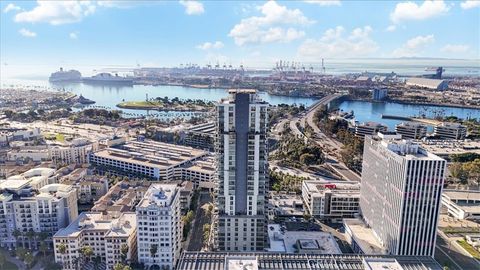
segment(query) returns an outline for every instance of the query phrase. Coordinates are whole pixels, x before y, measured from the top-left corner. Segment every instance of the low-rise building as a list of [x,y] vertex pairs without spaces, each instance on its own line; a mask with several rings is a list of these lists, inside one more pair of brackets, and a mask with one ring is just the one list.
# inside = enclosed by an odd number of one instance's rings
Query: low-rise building
[[152,141],[128,141],[128,142],[116,144],[96,152],[89,155],[89,161],[99,169],[137,177],[144,177],[157,180],[175,180],[178,170],[183,170],[183,167],[187,166],[196,160],[206,156],[208,152],[188,147]]
[[372,90],[372,99],[375,101],[381,101],[387,98],[388,94],[388,90],[386,89],[379,89],[377,88]]
[[427,136],[427,127],[423,123],[415,122],[403,122],[401,123],[396,125],[395,128],[395,132],[398,134],[402,135],[402,138],[409,139],[420,139]]
[[[105,265],[107,270],[113,269],[114,264],[127,260],[132,261],[136,261],[136,231],[137,229],[135,213],[131,212],[116,213],[112,212],[83,212],[72,222],[65,228],[58,231],[53,238],[54,243],[55,261],[61,264],[65,270],[79,269],[78,267],[86,262],[84,258],[82,262],[82,256],[79,250],[83,247],[90,247],[93,252],[92,258],[98,256]],[[126,253],[122,254],[122,246],[129,247]]]
[[85,139],[77,138],[68,143],[58,144],[50,144],[49,147],[50,156],[52,160],[57,163],[66,164],[80,164],[88,162],[88,153],[98,150],[98,143],[93,143]]
[[458,123],[442,122],[444,123],[439,124],[434,127],[434,134],[435,136],[443,139],[447,139],[460,140],[465,138],[467,134],[467,128],[464,126]]
[[204,150],[210,151],[214,151],[215,134],[216,130],[215,126],[215,122],[209,122],[193,126],[185,130],[185,136],[183,141],[185,145]]
[[345,232],[346,240],[350,245],[352,249],[355,253],[373,255],[388,254],[388,253],[377,238],[373,230],[366,225],[364,221],[359,218],[354,218],[352,219],[344,219],[343,224],[345,228]]
[[290,194],[283,192],[270,192],[270,198],[267,203],[268,215],[269,219],[272,220],[276,218],[302,217],[305,213],[301,196],[294,193]]
[[374,135],[378,133],[379,132],[386,132],[388,127],[380,123],[374,122],[364,122],[366,123],[358,124],[355,127],[355,135],[360,138],[362,139],[367,135]]
[[29,140],[38,139],[42,137],[41,133],[40,128],[34,128],[29,130],[27,129],[0,129],[0,146],[4,146],[9,144],[10,142],[14,141],[18,141]]
[[15,181],[25,181],[32,189],[37,190],[46,185],[51,184],[58,183],[58,176],[55,169],[42,167],[34,168],[27,171],[18,175],[14,175],[9,177],[5,180],[0,180],[0,189],[2,186],[7,188]]
[[[51,184],[43,186],[38,190],[34,190],[30,184],[29,180],[6,180],[0,184],[0,246],[11,248],[17,246],[20,241],[28,245],[37,245],[36,241],[29,241],[27,234],[31,232],[38,233],[42,232],[51,236],[60,229],[66,227],[71,221],[77,217],[78,213],[76,191],[70,186],[59,184]],[[14,231],[20,233],[20,236],[16,239]]]
[[208,270],[212,269],[233,270],[245,269],[250,270],[285,270],[314,269],[318,270],[323,269],[350,270],[404,270],[411,269],[434,270],[442,270],[443,268],[430,256],[393,256],[345,254],[287,254],[279,252],[204,252],[188,251],[183,253],[178,265],[177,270]]
[[406,85],[420,88],[424,88],[436,90],[444,90],[448,89],[448,82],[444,80],[438,79],[434,79],[415,77],[411,77],[406,80]]
[[77,196],[80,204],[87,204],[92,203],[98,200],[108,192],[109,188],[108,182],[108,178],[104,176],[90,175],[88,173],[88,168],[78,168],[69,174],[63,177],[59,181],[60,183],[73,186],[77,191]]
[[194,161],[189,165],[185,167],[176,169],[180,172],[177,174],[177,178],[182,180],[191,181],[193,184],[195,189],[203,188],[208,189],[212,189],[212,185],[214,184],[215,176],[215,172],[216,170],[213,158],[207,157],[202,159]]
[[136,207],[137,221],[138,263],[142,263],[146,266],[151,267],[156,265],[160,268],[173,269],[179,259],[181,246],[182,229],[180,199],[180,188],[174,184],[152,184],[147,191],[144,197]]
[[136,206],[144,196],[149,187],[153,183],[148,181],[120,181],[109,189],[107,193],[95,202],[92,211],[96,211],[100,212],[104,211],[108,211],[129,212],[134,211]]
[[442,198],[441,201],[443,206],[447,208],[448,214],[456,218],[461,219],[480,220],[480,191],[466,190],[459,190],[445,189],[442,194]]
[[359,212],[360,188],[360,184],[356,182],[340,181],[330,181],[324,180],[320,181],[306,180],[302,182],[302,196],[305,208],[306,211],[312,216],[323,219],[339,219],[355,217]]
[[51,159],[50,153],[48,147],[44,146],[30,147],[29,145],[28,147],[24,147],[12,149],[7,153],[7,160],[9,161],[22,162],[26,162],[30,161],[37,162],[50,161]]

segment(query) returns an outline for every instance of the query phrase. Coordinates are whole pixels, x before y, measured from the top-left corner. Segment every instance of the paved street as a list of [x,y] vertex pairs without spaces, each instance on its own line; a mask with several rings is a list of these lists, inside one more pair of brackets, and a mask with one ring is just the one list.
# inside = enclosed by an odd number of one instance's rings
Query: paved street
[[190,240],[186,249],[186,250],[191,251],[201,251],[203,244],[203,224],[210,224],[210,217],[206,213],[204,205],[208,203],[212,202],[212,198],[211,198],[209,193],[201,192],[199,195],[199,201],[197,206],[197,210],[195,212],[195,218],[191,228],[190,236]]
[[452,270],[476,270],[480,269],[480,264],[472,258],[465,255],[455,247],[452,243],[448,242],[439,235],[437,238],[437,244],[435,252],[435,258],[442,266],[446,265]]

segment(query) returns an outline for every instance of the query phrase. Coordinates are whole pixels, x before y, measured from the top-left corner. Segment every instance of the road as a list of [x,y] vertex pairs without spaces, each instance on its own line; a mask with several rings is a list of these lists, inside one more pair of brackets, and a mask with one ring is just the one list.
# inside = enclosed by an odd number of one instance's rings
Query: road
[[195,216],[194,221],[192,225],[190,235],[189,234],[190,239],[188,243],[186,250],[191,251],[201,251],[203,246],[203,224],[210,224],[210,217],[206,213],[204,205],[208,203],[212,202],[212,198],[211,198],[209,193],[201,192],[199,195],[199,199],[196,212],[195,210]]
[[444,239],[440,232],[437,239],[435,254],[435,259],[442,265],[448,265],[449,269],[454,270],[476,270],[480,269],[480,263],[472,258],[465,255],[460,251],[458,250],[456,246],[450,242],[456,240],[450,240]]
[[325,152],[326,161],[327,165],[331,167],[334,171],[347,180],[360,182],[361,178],[358,174],[346,167],[346,165],[339,161],[337,157],[342,148],[343,144],[326,136],[314,122],[314,118],[315,112],[320,106],[325,105],[341,96],[341,94],[332,94],[319,100],[309,108],[307,112],[302,114],[298,117],[292,118],[289,125],[294,135],[303,139],[306,136],[297,128],[297,123],[304,126],[307,124],[312,128],[316,135],[312,141],[318,144],[328,151]]

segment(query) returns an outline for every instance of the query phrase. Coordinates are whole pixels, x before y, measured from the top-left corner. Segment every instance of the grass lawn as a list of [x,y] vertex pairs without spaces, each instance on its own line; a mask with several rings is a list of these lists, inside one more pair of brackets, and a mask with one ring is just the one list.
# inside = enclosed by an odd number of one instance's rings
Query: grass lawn
[[457,241],[460,245],[461,246],[476,259],[480,259],[480,252],[478,251],[469,244],[464,240],[457,240]]
[[163,102],[159,101],[126,101],[128,102],[123,102],[118,105],[123,106],[127,106],[144,107],[161,106],[163,105]]
[[65,136],[63,134],[57,133],[55,139],[56,137],[56,140],[60,142],[64,142],[65,140]]

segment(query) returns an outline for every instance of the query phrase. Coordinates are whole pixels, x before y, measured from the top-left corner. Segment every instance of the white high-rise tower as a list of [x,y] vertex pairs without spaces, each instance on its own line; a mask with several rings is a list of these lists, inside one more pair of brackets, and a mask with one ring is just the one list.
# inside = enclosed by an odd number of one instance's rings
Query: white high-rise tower
[[260,100],[255,90],[229,90],[229,99],[221,100],[217,107],[217,155],[218,159],[217,166],[218,182],[217,197],[218,217],[216,221],[215,248],[224,251],[262,251],[266,243],[266,237],[265,197],[268,191],[267,132],[268,104]]
[[396,255],[433,256],[435,248],[436,234],[442,189],[444,181],[446,168],[446,161],[439,157],[426,151],[410,141],[402,140],[400,135],[388,135],[379,133],[379,136],[366,136],[364,149],[360,204],[362,215],[365,221],[371,228],[387,252]]

